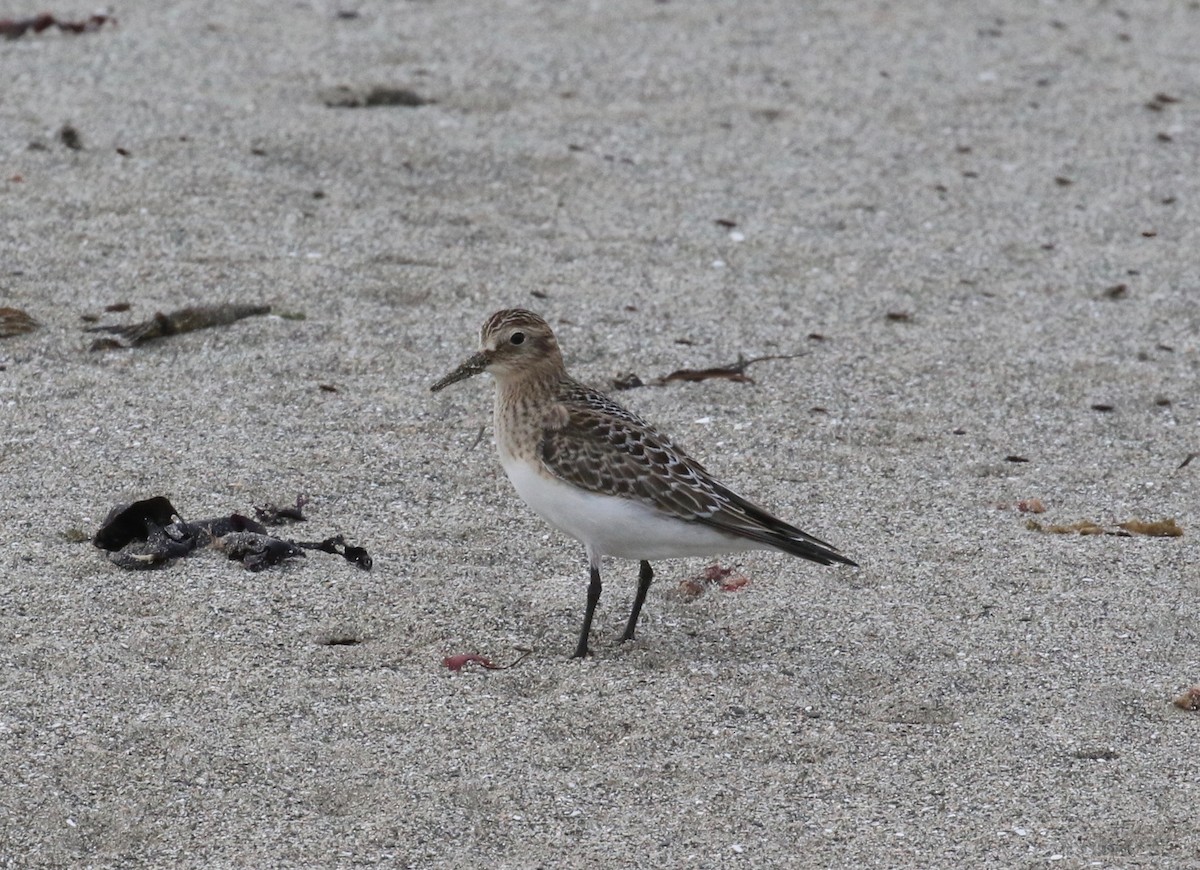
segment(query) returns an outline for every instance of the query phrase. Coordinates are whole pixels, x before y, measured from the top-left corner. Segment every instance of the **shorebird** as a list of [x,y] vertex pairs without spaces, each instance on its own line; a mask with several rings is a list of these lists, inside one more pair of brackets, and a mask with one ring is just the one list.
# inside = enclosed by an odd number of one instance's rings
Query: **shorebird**
[[543,318],[525,309],[504,309],[493,314],[481,328],[481,349],[432,386],[432,393],[486,371],[495,379],[494,430],[500,462],[519,496],[548,524],[580,541],[586,547],[590,576],[584,620],[574,657],[587,657],[592,621],[602,588],[600,569],[603,556],[640,561],[638,586],[622,641],[633,640],[640,613],[654,575],[649,560],[713,555],[759,549],[780,551],[821,564],[856,564],[831,545],[779,519],[715,480],[702,466],[657,429],[610,398],[568,376],[554,332]]

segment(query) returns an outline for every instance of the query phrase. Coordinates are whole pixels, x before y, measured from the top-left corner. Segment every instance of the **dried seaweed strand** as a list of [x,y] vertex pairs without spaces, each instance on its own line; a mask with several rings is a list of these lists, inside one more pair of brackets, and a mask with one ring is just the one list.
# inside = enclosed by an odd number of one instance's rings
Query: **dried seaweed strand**
[[131,347],[155,339],[202,329],[231,324],[246,317],[264,315],[270,312],[271,307],[267,305],[224,304],[207,306],[192,306],[176,310],[166,314],[158,312],[149,320],[130,325],[89,327],[86,331],[106,333],[117,336],[119,340],[98,339],[92,343],[91,350],[102,350],[126,346]]
[[723,379],[741,383],[755,383],[746,373],[746,368],[757,363],[772,360],[785,360],[807,355],[807,351],[792,354],[768,355],[746,359],[741,353],[737,361],[730,364],[700,369],[678,369],[666,375],[644,382],[634,374],[614,380],[613,386],[618,389],[631,389],[643,386],[663,386],[677,382],[698,382],[713,379]]
[[85,19],[75,20],[66,20],[60,19],[49,13],[43,13],[30,17],[15,19],[5,18],[0,20],[0,35],[11,40],[19,38],[29,32],[40,33],[53,27],[65,33],[79,34],[93,32],[100,29],[106,23],[116,23],[116,19],[107,14],[95,14]]

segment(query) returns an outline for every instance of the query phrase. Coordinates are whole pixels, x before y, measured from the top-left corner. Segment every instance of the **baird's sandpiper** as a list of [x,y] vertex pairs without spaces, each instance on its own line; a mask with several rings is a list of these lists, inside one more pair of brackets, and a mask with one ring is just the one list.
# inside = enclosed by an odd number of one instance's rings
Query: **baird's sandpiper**
[[649,560],[767,549],[791,554],[822,564],[856,564],[830,545],[777,518],[716,481],[706,470],[662,433],[609,398],[569,377],[556,338],[544,318],[524,309],[506,309],[493,314],[481,328],[481,350],[431,387],[432,392],[485,371],[495,378],[494,427],[500,461],[517,493],[547,523],[584,543],[591,569],[585,617],[574,656],[586,657],[593,615],[601,593],[600,564],[604,555],[640,561],[639,583],[622,641],[632,639],[653,574]]

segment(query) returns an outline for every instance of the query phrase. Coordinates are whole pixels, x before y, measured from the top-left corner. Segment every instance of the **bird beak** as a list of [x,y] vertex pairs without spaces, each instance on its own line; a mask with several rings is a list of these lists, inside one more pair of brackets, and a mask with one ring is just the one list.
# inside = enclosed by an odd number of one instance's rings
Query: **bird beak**
[[431,386],[431,392],[437,392],[450,385],[484,372],[492,360],[486,352],[481,351],[468,358],[454,370]]

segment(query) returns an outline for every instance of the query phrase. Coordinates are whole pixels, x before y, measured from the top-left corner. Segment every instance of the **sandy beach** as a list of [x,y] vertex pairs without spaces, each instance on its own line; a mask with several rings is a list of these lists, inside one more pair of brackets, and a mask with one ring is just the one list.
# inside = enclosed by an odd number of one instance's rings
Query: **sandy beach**
[[[129,0],[84,33],[51,28],[0,42],[0,305],[31,317],[37,329],[0,338],[0,867],[504,867],[1200,867],[1199,713],[1174,704],[1200,675],[1200,389],[1200,5],[1162,0],[1078,4],[694,2],[216,2]],[[571,660],[588,582],[582,546],[545,526],[513,493],[491,446],[491,385],[479,377],[432,396],[428,387],[475,349],[484,318],[513,305],[537,310],[554,327],[573,375],[599,387],[756,358],[746,376],[613,391],[616,399],[663,428],[724,482],[851,556],[861,568],[827,568],[769,552],[720,559],[748,582],[688,592],[705,560],[659,561],[636,642],[618,643],[636,583],[636,563],[608,564],[588,661]],[[371,552],[371,571],[320,551],[255,573],[209,549],[145,572],[119,568],[89,541],[115,504],[163,494],[187,520],[292,502],[303,493],[307,521],[280,533],[309,541],[340,534]],[[270,305],[270,313],[125,346],[91,349],[100,328],[210,305]],[[511,670],[447,669],[444,657],[472,653],[506,664],[531,649]],[[1120,525],[1167,518],[1183,535],[1162,538]],[[84,20],[94,10],[61,6],[58,21]],[[3,3],[0,19],[41,12]]]

